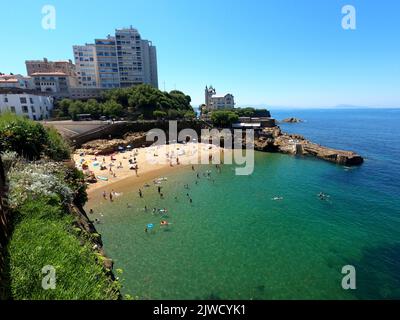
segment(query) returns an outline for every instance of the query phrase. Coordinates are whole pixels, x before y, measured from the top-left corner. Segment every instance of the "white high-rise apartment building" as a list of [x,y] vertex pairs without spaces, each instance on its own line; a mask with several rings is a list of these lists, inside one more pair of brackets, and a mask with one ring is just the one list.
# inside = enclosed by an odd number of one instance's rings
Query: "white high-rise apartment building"
[[142,40],[143,59],[144,73],[145,81],[143,82],[152,84],[155,88],[158,88],[158,77],[157,58],[157,54],[156,47],[152,45],[152,42],[147,40]]
[[78,79],[78,83],[79,87],[94,88],[99,87],[99,76],[96,51],[96,46],[93,44],[87,44],[83,46],[73,46],[74,57],[75,59],[76,71]]
[[131,27],[124,29],[117,29],[115,37],[116,39],[116,46],[120,77],[121,87],[127,87],[143,83],[151,84],[158,89],[157,61],[156,52],[156,48],[150,41],[141,39],[141,37],[137,29]]
[[117,57],[115,37],[108,36],[106,39],[96,39],[95,41],[97,61],[98,66],[99,86],[105,89],[112,88],[116,88],[120,87],[120,78],[118,66],[118,61]]
[[142,41],[140,35],[136,29],[130,28],[132,29],[116,29],[116,46],[118,62],[118,66],[120,75],[120,83],[121,87],[129,87],[138,84],[145,83],[145,71],[143,59],[143,54]]
[[131,28],[117,29],[114,36],[109,36],[104,39],[96,39],[94,45],[78,46],[74,46],[74,54],[76,66],[80,82],[80,86],[91,87],[95,85],[100,88],[109,88],[128,87],[145,83],[150,84],[158,88],[157,54],[156,49],[150,41],[142,39],[137,29]]

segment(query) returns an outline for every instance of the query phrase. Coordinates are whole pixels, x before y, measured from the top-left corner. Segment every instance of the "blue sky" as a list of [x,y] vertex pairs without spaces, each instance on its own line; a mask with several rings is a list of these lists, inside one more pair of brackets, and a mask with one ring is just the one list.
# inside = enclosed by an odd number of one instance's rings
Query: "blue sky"
[[[238,105],[255,105],[301,107],[312,107],[348,105],[383,107],[400,107],[400,1],[394,0],[205,0],[115,0],[111,1],[77,0],[22,0],[16,1],[2,1],[0,8],[1,16],[0,23],[2,38],[0,49],[0,72],[26,73],[24,61],[28,59],[61,59],[72,58],[72,45],[86,43],[113,33],[115,28],[132,26],[138,29],[143,38],[151,40],[157,45],[160,89],[170,90],[176,88],[191,94],[194,106],[203,102],[203,91],[206,84],[213,84],[219,93],[233,92]],[[344,30],[341,26],[341,8],[349,3],[356,8],[357,30]],[[42,6],[48,4],[54,5],[57,11],[56,30],[45,30],[41,28]]]

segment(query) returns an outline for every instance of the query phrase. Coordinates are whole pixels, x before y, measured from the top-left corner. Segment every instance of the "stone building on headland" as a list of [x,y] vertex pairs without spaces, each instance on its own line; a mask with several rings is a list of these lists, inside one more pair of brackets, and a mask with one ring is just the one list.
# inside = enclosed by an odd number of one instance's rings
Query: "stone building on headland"
[[234,99],[233,95],[229,93],[224,95],[225,96],[218,96],[216,95],[216,91],[211,85],[210,87],[206,86],[205,91],[205,107],[207,111],[221,110],[226,109],[233,109],[235,105]]

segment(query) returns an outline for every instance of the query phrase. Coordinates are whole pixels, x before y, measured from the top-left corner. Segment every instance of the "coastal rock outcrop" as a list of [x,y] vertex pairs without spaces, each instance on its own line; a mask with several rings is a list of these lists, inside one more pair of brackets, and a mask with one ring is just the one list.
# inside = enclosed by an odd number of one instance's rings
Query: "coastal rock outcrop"
[[311,142],[300,135],[294,134],[283,133],[280,128],[277,126],[273,128],[265,128],[255,139],[255,149],[261,151],[268,151],[285,153],[295,155],[312,156],[342,165],[349,166],[359,165],[363,163],[364,159],[356,153],[350,151],[338,150],[322,146],[315,143]]
[[95,155],[107,155],[117,151],[120,146],[125,147],[130,146],[133,148],[137,148],[149,145],[150,143],[146,141],[146,134],[143,132],[137,132],[133,133],[129,133],[125,134],[123,138],[119,139],[105,140],[106,139],[94,140],[83,144],[79,151],[86,154]]
[[288,118],[284,119],[280,122],[283,123],[299,123],[304,122],[303,120],[293,117]]

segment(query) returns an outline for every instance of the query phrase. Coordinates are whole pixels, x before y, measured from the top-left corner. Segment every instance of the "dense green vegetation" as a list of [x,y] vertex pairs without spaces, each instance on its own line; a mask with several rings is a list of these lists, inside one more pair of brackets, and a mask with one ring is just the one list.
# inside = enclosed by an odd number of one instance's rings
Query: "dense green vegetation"
[[252,107],[247,107],[243,108],[237,108],[230,110],[233,111],[240,117],[269,117],[271,116],[269,111],[266,109],[256,109]]
[[214,126],[219,127],[229,127],[234,123],[238,121],[239,117],[235,112],[227,110],[219,110],[217,111],[213,111],[211,114],[211,119],[213,123]]
[[0,151],[16,151],[19,155],[31,160],[41,158],[42,156],[46,156],[54,160],[59,160],[68,159],[70,155],[69,148],[67,144],[55,130],[51,128],[46,128],[38,123],[22,117],[17,116],[11,113],[5,113],[0,116]]
[[215,126],[220,127],[229,127],[233,123],[237,122],[239,119],[239,117],[269,117],[271,116],[269,111],[265,109],[257,109],[250,107],[219,110],[209,112],[203,109],[206,107],[204,105],[200,107],[202,108],[203,115],[211,114],[211,120]]
[[184,94],[183,92],[176,90],[169,92],[163,92],[147,84],[143,84],[134,87],[113,89],[105,92],[103,98],[98,101],[93,99],[86,101],[64,99],[57,103],[53,115],[60,118],[67,117],[77,120],[79,114],[90,114],[93,119],[97,119],[103,116],[111,118],[122,117],[135,120],[140,118],[145,119],[153,119],[162,118],[175,119],[187,117],[194,117],[194,113],[190,104],[191,100],[190,96]]
[[[88,232],[78,220],[84,218],[70,208],[73,206],[83,206],[87,200],[86,187],[82,174],[75,168],[57,160],[64,159],[69,155],[68,149],[57,132],[45,128],[39,123],[7,114],[0,117],[0,140],[1,154],[7,174],[8,188],[8,203],[11,211],[13,231],[7,249],[10,290],[12,299],[118,299],[120,283],[112,281],[103,266],[104,257],[95,250],[97,235]],[[56,289],[43,290],[42,279],[47,275],[41,271],[46,266],[54,267],[56,274]]]
[[[80,230],[73,227],[73,217],[67,213],[57,198],[41,197],[27,200],[16,210],[17,220],[9,245],[9,256],[11,280],[11,293],[13,299],[114,299],[118,297],[117,291],[118,285],[105,276],[103,268],[98,258],[90,246],[90,241],[85,241],[81,244],[80,238],[85,239]],[[43,290],[42,285],[42,278],[46,275],[41,272],[43,267],[48,265],[53,266],[56,272],[56,289]]]
[[[94,244],[90,240],[95,236],[75,226],[75,217],[71,214],[70,205],[74,203],[83,204],[86,200],[86,187],[79,172],[74,168],[69,168],[60,163],[48,162],[30,163],[15,161],[8,174],[10,188],[9,195],[9,203],[12,211],[14,228],[8,248],[11,291],[12,299],[118,299],[119,282],[113,282],[106,275],[102,263],[102,258],[91,248]],[[56,288],[48,290],[42,288],[42,280],[45,275],[42,271],[43,266],[54,266],[56,273]]]

